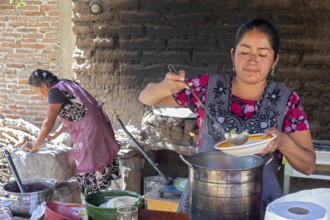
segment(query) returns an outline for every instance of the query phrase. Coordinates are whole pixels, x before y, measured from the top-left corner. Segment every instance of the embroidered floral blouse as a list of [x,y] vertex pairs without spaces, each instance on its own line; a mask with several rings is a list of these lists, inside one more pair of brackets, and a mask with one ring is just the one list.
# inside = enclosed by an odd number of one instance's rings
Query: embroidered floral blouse
[[[308,130],[309,126],[306,115],[300,102],[298,94],[295,92],[293,92],[290,97],[286,107],[286,111],[283,125],[282,132],[287,133],[292,133],[298,131]],[[258,101],[250,100],[243,99],[232,94],[232,102],[230,108],[231,112],[243,120],[246,118],[253,117],[257,113],[258,109]],[[193,96],[187,99],[186,90],[182,90],[182,91],[173,95],[173,96],[177,103],[181,106],[190,108],[197,116],[197,123],[200,129],[204,118],[204,110],[201,108],[199,108],[199,104],[197,100]],[[192,84],[190,87],[194,92],[200,99],[205,105],[205,102],[209,77],[209,74],[204,74],[199,76],[188,79],[187,82]],[[198,145],[200,144],[200,140],[201,136],[199,136]],[[188,102],[187,100],[192,100]],[[200,134],[202,133],[200,130]]]

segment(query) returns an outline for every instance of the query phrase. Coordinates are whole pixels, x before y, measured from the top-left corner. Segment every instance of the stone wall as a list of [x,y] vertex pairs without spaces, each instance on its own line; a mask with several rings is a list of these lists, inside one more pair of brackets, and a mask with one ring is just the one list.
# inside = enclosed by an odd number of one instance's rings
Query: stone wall
[[218,72],[230,69],[232,64],[229,55],[235,31],[240,24],[250,18],[261,17],[272,21],[279,27],[282,37],[281,58],[274,80],[282,82],[296,90],[301,95],[301,100],[308,114],[313,135],[315,139],[330,139],[329,115],[330,111],[329,97],[330,93],[329,80],[329,72],[330,62],[328,58],[330,41],[328,37],[330,30],[330,22],[327,18],[330,10],[330,3],[323,1],[292,1],[288,0],[272,1],[254,0],[244,4],[240,1],[228,1],[204,0],[156,1],[148,0],[102,1],[103,13],[96,15],[89,13],[88,2],[73,0],[74,8],[73,14],[74,32],[77,37],[77,49],[74,55],[76,60],[74,70],[83,85],[100,99],[105,98],[109,99],[105,106],[113,121],[117,115],[126,122],[130,121],[135,125],[140,126],[142,115],[148,109],[138,102],[138,95],[141,90],[148,82],[162,80],[167,70],[167,64],[171,63],[178,69],[185,69],[189,76],[209,72]]

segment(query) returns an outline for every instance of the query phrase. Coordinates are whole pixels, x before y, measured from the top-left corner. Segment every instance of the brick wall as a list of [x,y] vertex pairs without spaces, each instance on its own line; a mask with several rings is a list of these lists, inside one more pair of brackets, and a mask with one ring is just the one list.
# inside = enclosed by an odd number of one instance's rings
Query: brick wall
[[26,84],[29,75],[34,68],[44,68],[52,71],[57,72],[58,68],[59,35],[59,13],[57,1],[27,1],[27,6],[21,9],[7,3],[8,1],[2,1],[0,5],[0,17],[1,21],[0,40],[0,63],[1,68],[0,75],[1,79],[0,84],[0,102],[2,107],[1,113],[8,117],[21,117],[28,121],[40,123],[44,119],[46,108],[46,101],[33,94]]
[[[40,126],[45,116],[46,111],[47,101],[34,94],[26,83],[29,76],[32,71],[37,68],[47,69],[59,75],[60,77],[65,76],[72,79],[72,46],[66,43],[75,44],[67,37],[72,31],[70,19],[72,10],[71,3],[66,0],[62,0],[54,1],[50,0],[36,1],[26,1],[27,7],[16,8],[14,5],[8,4],[9,0],[1,0],[0,5],[0,75],[1,79],[0,84],[0,113],[8,117],[21,118]],[[60,20],[66,17],[66,23],[70,25],[68,32],[64,23]],[[70,14],[65,13],[69,10]]]
[[[190,76],[207,72],[218,72],[232,68],[229,53],[236,28],[249,18],[260,17],[273,21],[280,30],[282,39],[281,58],[274,79],[284,83],[298,92],[308,114],[312,132],[315,139],[330,139],[330,101],[329,72],[330,62],[328,56],[330,46],[330,22],[328,18],[330,3],[323,1],[304,1],[282,0],[272,1],[254,0],[243,3],[237,0],[229,1],[205,0],[166,0],[162,1],[146,0],[102,0],[103,14],[93,15],[89,12],[89,1],[73,0],[73,31],[76,37],[74,55],[73,70],[83,86],[99,99],[108,98],[104,107],[115,125],[115,117],[119,116],[124,122],[140,126],[142,115],[148,108],[138,102],[138,94],[149,81],[160,81],[165,75],[167,64],[172,63],[177,69],[184,68]],[[2,68],[1,75],[3,79],[0,84],[0,97],[6,108],[2,110],[7,114],[18,116],[23,115],[27,119],[38,122],[43,114],[44,108],[39,100],[31,96],[24,86],[19,85],[19,82],[26,78],[32,68],[39,65],[59,73],[58,44],[56,37],[65,33],[55,33],[58,28],[51,25],[58,25],[58,1],[29,1],[30,10],[23,9],[24,18],[20,18],[10,11],[8,16],[1,13],[0,18],[6,22],[1,22],[0,56]],[[44,45],[40,48],[26,48],[26,44],[39,46]],[[54,39],[46,44],[43,40],[45,36]],[[9,10],[1,4],[2,10]]]

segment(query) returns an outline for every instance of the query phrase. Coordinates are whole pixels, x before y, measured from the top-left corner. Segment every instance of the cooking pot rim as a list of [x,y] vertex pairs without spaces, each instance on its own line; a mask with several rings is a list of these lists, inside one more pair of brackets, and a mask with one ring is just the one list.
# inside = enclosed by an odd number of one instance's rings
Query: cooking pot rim
[[199,168],[204,170],[217,171],[246,171],[261,168],[259,167],[263,165],[261,165],[253,167],[245,168],[210,168],[202,166],[194,165],[195,168]]
[[[187,158],[187,160],[194,168],[198,168],[208,170],[213,170],[218,171],[216,170],[223,171],[241,171],[248,170],[257,169],[265,165],[265,159],[260,156],[256,155],[236,156],[229,155],[224,153],[220,151],[206,151],[208,152],[204,152],[198,153]],[[214,157],[218,155],[232,160],[244,160],[244,158],[254,160],[253,166],[247,167],[241,167],[237,168],[231,167],[209,167],[205,165],[206,163],[202,164],[199,163],[201,163],[200,159],[204,157]]]
[[4,183],[3,190],[8,194],[12,194],[27,195],[36,194],[49,191],[50,190],[54,189],[57,184],[57,182],[55,179],[41,178],[29,178],[27,179],[22,179],[21,181],[23,185],[27,183],[35,183],[46,184],[47,188],[42,190],[31,192],[26,192],[22,193],[20,192],[16,192],[8,191],[7,187],[12,184],[17,184],[16,181],[17,180],[10,181],[5,184]]

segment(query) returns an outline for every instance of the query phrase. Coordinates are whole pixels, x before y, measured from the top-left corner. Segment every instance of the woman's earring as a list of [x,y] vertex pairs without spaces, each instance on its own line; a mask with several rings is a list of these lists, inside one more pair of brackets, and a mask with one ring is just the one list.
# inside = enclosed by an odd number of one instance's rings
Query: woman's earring
[[271,76],[274,76],[275,74],[275,68],[273,67],[271,71]]
[[236,71],[234,63],[233,62],[232,67],[233,72],[235,72]]

